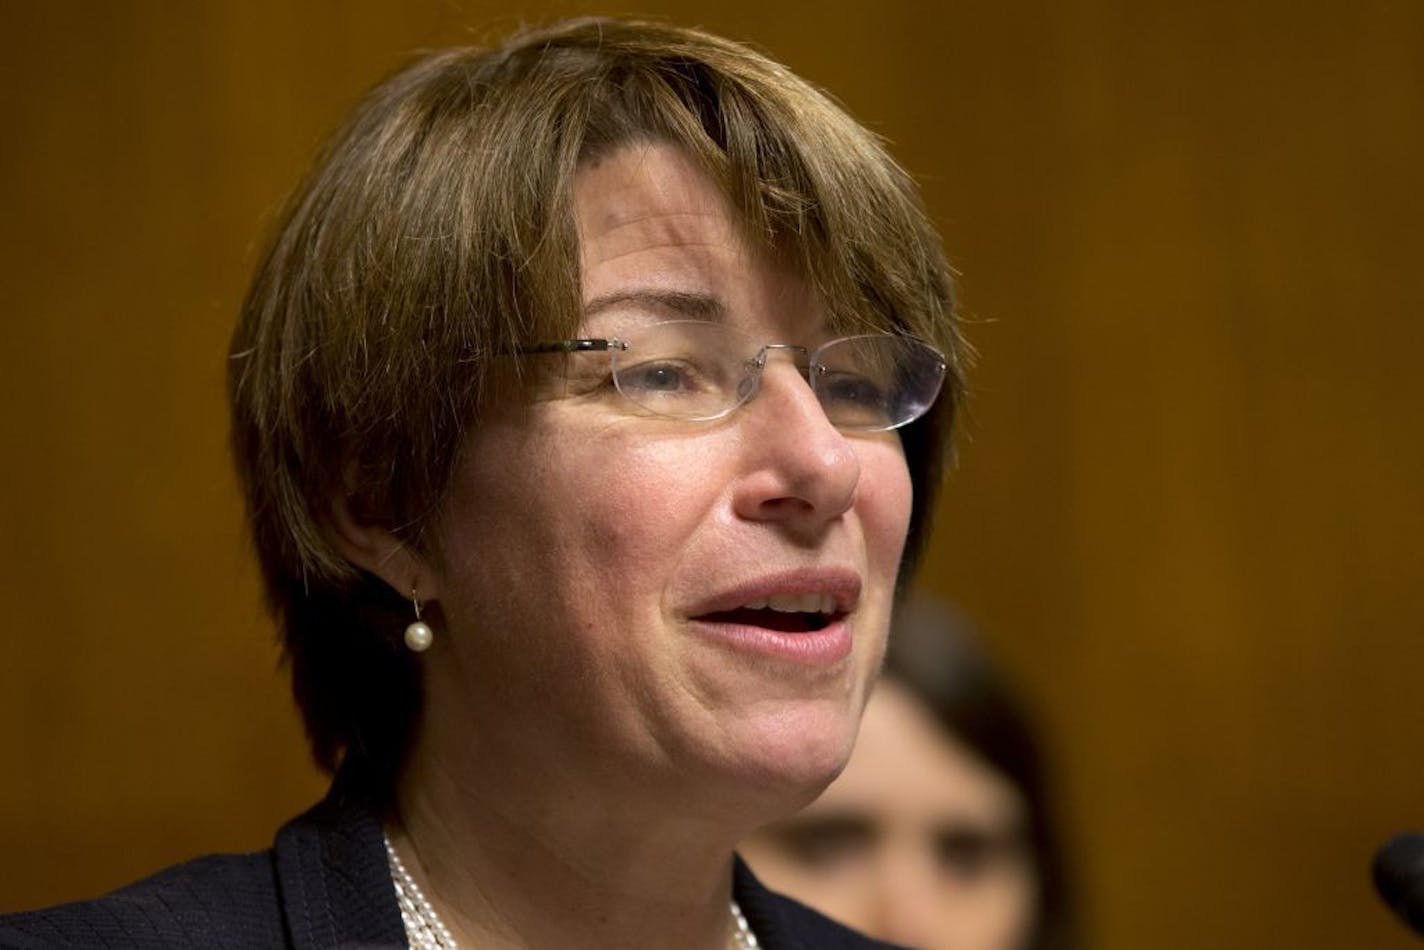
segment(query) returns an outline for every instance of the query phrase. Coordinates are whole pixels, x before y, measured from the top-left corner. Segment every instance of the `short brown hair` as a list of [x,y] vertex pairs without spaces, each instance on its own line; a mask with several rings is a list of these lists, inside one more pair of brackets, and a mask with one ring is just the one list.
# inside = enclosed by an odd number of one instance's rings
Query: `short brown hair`
[[949,357],[947,389],[930,414],[901,431],[917,496],[906,563],[913,562],[926,533],[960,385],[961,345],[953,323],[951,273],[912,183],[872,136],[826,96],[758,52],[703,32],[641,22],[585,18],[522,34],[493,49],[456,48],[423,57],[374,88],[339,130],[290,202],[252,284],[233,338],[230,380],[234,449],[271,609],[279,623],[314,754],[326,768],[351,751],[393,774],[420,703],[417,669],[398,638],[409,616],[409,601],[344,560],[330,541],[330,504],[342,492],[359,511],[417,548],[451,476],[460,443],[490,397],[496,358],[519,343],[572,336],[579,321],[578,251],[571,209],[571,185],[581,164],[620,145],[642,140],[670,142],[690,155],[722,187],[750,237],[793,255],[840,326],[897,330],[929,340]]

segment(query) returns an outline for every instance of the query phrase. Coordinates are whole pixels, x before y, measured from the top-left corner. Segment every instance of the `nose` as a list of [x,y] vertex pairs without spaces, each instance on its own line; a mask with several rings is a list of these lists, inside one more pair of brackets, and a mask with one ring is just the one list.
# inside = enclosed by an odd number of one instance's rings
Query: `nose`
[[936,921],[941,913],[940,906],[943,896],[938,890],[933,862],[910,847],[889,848],[881,857],[875,894],[876,934],[897,944],[918,947],[944,947],[946,935],[938,932]]
[[765,365],[756,395],[739,411],[746,470],[738,486],[735,502],[736,513],[745,519],[784,522],[794,526],[817,527],[842,515],[855,504],[860,480],[860,461],[852,441],[831,424],[809,384],[789,359],[774,359]]

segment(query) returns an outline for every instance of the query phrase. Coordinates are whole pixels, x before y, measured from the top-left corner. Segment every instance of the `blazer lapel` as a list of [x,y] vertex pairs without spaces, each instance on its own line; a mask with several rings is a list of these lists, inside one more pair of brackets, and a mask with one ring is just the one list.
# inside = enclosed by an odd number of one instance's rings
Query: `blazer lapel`
[[401,950],[408,947],[386,858],[380,819],[343,768],[326,799],[279,830],[275,844],[278,878],[285,922],[294,950]]

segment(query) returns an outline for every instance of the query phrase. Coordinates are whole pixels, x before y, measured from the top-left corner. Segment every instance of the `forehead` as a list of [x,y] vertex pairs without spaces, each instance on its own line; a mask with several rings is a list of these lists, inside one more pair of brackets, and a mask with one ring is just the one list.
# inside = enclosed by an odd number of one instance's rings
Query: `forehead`
[[626,145],[581,168],[574,181],[574,205],[581,255],[586,264],[603,265],[653,245],[733,247],[742,244],[732,207],[713,180],[680,149],[656,142]]
[[[808,319],[820,323],[821,312],[804,278],[778,254],[747,240],[738,214],[712,178],[678,148],[660,143],[642,143],[623,147],[581,169],[574,181],[574,209],[578,236],[585,331],[633,319],[698,318],[757,324],[786,315],[787,326],[765,326],[766,331],[805,333]],[[702,300],[697,312],[659,312],[658,300]]]

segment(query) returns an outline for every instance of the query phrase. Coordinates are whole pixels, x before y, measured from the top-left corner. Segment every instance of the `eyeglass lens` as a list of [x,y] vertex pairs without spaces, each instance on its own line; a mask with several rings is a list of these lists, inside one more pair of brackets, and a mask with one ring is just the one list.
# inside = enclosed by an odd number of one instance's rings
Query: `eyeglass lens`
[[[614,385],[632,402],[654,414],[689,420],[707,420],[725,416],[755,394],[770,351],[767,346],[721,324],[699,321],[675,321],[645,326],[621,335],[611,354]],[[831,423],[842,429],[871,431],[897,428],[925,414],[937,397],[946,368],[939,352],[916,339],[888,334],[872,334],[832,340],[807,356],[797,348],[790,348]]]

